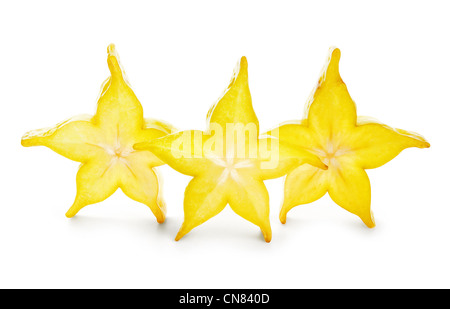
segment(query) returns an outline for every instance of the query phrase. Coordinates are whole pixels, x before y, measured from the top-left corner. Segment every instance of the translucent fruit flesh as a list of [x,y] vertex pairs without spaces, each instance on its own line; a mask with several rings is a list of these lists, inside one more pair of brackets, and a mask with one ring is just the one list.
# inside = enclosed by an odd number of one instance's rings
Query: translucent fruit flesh
[[289,210],[298,205],[310,203],[320,198],[328,192],[333,201],[346,210],[360,217],[363,222],[369,227],[374,227],[375,223],[371,211],[371,192],[369,179],[364,169],[376,168],[391,160],[403,150],[410,147],[427,148],[431,145],[419,134],[389,127],[367,117],[357,117],[355,105],[349,94],[346,86],[340,77],[339,70],[340,50],[332,49],[317,86],[308,102],[305,119],[301,121],[286,122],[267,134],[272,135],[275,131],[280,140],[280,144],[306,149],[315,154],[329,167],[326,171],[310,165],[304,165],[298,166],[288,173],[285,182],[284,200],[280,214],[281,223],[286,223],[286,216]]
[[207,117],[208,126],[206,131],[187,131],[179,132],[148,142],[135,145],[135,149],[148,149],[177,171],[194,177],[185,190],[184,207],[184,222],[175,239],[180,239],[195,227],[205,222],[222,211],[228,203],[232,210],[240,216],[258,226],[261,230],[265,240],[270,243],[272,235],[269,219],[269,196],[263,180],[283,176],[292,164],[300,165],[307,162],[320,168],[327,168],[315,155],[300,148],[294,149],[288,146],[279,145],[277,137],[259,136],[259,124],[253,108],[248,84],[247,61],[244,56],[236,68],[231,83],[218,101],[210,110]]
[[128,83],[119,62],[114,45],[109,45],[108,50],[108,65],[112,75],[103,84],[101,93],[98,102],[97,111],[94,116],[85,115],[74,117],[51,128],[36,130],[26,133],[22,139],[22,146],[46,146],[61,155],[72,160],[82,163],[77,174],[77,193],[73,206],[66,212],[66,217],[73,217],[82,207],[103,201],[111,195],[119,188],[129,197],[148,206],[156,217],[158,222],[163,222],[165,218],[165,205],[162,199],[157,175],[153,167],[165,164],[149,151],[139,151],[132,148],[134,144],[142,141],[146,141],[161,137],[173,131],[172,127],[164,122],[143,118],[143,110],[141,105]]

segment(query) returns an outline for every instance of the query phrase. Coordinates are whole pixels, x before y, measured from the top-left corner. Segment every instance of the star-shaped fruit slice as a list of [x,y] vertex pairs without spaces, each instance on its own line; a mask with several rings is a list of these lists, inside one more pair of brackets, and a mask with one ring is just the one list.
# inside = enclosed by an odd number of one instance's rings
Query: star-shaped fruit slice
[[229,204],[232,210],[240,216],[258,226],[267,242],[271,241],[271,229],[269,219],[269,196],[263,180],[280,177],[288,172],[293,164],[298,165],[308,163],[319,168],[327,168],[317,156],[301,148],[279,147],[276,137],[259,137],[259,124],[253,108],[248,84],[247,61],[243,56],[236,68],[230,84],[216,104],[210,110],[207,117],[207,131],[182,131],[151,141],[134,145],[137,150],[148,149],[178,172],[194,177],[185,190],[184,207],[184,222],[175,239],[180,239],[194,228],[221,212]]
[[66,213],[66,217],[73,217],[82,207],[103,201],[111,195],[119,188],[129,197],[148,206],[156,217],[158,222],[162,223],[165,219],[165,205],[161,197],[157,174],[153,167],[165,164],[149,151],[140,151],[132,148],[135,143],[155,139],[173,132],[173,127],[163,122],[143,118],[143,108],[126,80],[125,74],[119,63],[119,58],[114,45],[109,45],[108,50],[108,56],[107,60],[111,76],[103,83],[95,116],[86,115],[78,116],[58,124],[54,127],[32,131],[25,134],[22,138],[22,146],[45,146],[67,158],[81,163],[76,179],[77,185],[77,192],[75,200],[71,208]]
[[403,150],[410,147],[427,148],[431,145],[419,134],[399,129],[392,128],[367,117],[357,117],[356,106],[349,94],[346,86],[342,80],[339,71],[340,49],[331,49],[329,58],[318,83],[307,105],[306,118],[301,121],[287,122],[278,127],[274,131],[280,140],[280,144],[309,150],[320,157],[323,162],[328,166],[328,170],[322,170],[310,165],[299,165],[287,174],[285,181],[284,200],[280,214],[280,221],[285,224],[287,212],[295,206],[312,202],[320,198],[328,192],[333,201],[346,210],[360,217],[363,222],[369,227],[374,227],[375,224],[371,210],[371,192],[369,179],[365,170],[379,167],[391,160]]

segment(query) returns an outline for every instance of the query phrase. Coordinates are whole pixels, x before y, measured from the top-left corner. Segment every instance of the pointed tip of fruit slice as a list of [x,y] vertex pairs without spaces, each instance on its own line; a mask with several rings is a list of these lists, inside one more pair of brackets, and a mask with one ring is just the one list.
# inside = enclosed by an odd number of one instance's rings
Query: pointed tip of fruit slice
[[329,54],[327,62],[323,70],[323,73],[321,78],[321,82],[341,82],[342,80],[340,76],[339,69],[339,63],[341,55],[341,51],[336,47],[331,47],[329,50]]
[[328,68],[329,74],[332,73],[334,77],[334,75],[339,75],[339,64],[341,56],[341,52],[338,48],[334,47],[332,47],[331,49],[330,47],[330,52]]
[[243,68],[247,68],[248,66],[248,62],[246,56],[242,56],[240,59],[240,67]]
[[279,217],[279,219],[282,224],[286,224],[287,217],[287,213],[283,208],[280,212]]
[[175,238],[175,241],[179,241],[182,238],[187,234],[187,231],[184,230],[183,227],[181,227],[177,234]]
[[187,224],[185,220],[180,228],[175,238],[175,241],[178,241],[191,231],[195,226],[192,226],[192,224],[188,223]]
[[117,59],[119,58],[118,55],[115,45],[116,44],[110,43],[112,44],[109,44],[107,48],[108,58],[115,57]]
[[165,218],[157,218],[156,217],[157,223],[161,224],[165,222]]
[[38,146],[39,146],[43,145],[45,141],[45,137],[49,135],[49,134],[45,132],[49,132],[48,130],[44,129],[41,129],[37,130],[33,130],[26,133],[22,136],[21,141],[21,145],[25,147]]
[[421,140],[417,140],[415,144],[417,145],[414,145],[418,148],[430,148],[430,143],[427,141],[422,137],[422,139]]
[[367,222],[364,222],[367,227],[370,228],[374,228],[376,226],[375,222],[371,221]]
[[272,238],[272,233],[270,229],[270,228],[266,231],[262,229],[261,230],[262,233],[265,241],[266,243],[270,243]]
[[33,142],[32,144],[31,139],[28,138],[24,135],[21,140],[21,145],[24,147],[28,147],[33,146]]
[[231,80],[234,81],[236,83],[237,80],[246,81],[247,81],[248,75],[248,65],[247,58],[244,56],[242,56],[236,66],[234,70],[234,78]]
[[113,53],[117,52],[116,51],[116,45],[113,43],[112,43],[108,45],[108,54]]
[[365,216],[359,216],[360,218],[363,222],[368,228],[374,228],[376,226],[374,218],[372,211],[370,211],[370,214]]
[[341,55],[341,53],[340,49],[334,46],[333,46],[329,48],[330,58],[332,61],[336,61],[339,62]]
[[120,65],[119,58],[119,56],[117,52],[114,44],[110,44],[107,49],[108,57],[107,61],[109,69],[110,69],[111,75],[113,78],[116,77],[122,78],[123,74],[122,75],[123,71]]
[[114,43],[110,43],[107,48],[108,55],[109,54],[114,54],[116,52],[115,49],[115,45]]
[[76,214],[77,213],[70,210],[66,212],[65,215],[67,218],[73,218]]

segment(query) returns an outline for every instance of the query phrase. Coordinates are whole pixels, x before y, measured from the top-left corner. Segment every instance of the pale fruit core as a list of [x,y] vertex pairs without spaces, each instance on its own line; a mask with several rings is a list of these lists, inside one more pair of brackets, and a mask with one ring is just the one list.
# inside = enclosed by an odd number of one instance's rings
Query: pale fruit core
[[237,159],[231,155],[227,155],[227,157],[223,158],[215,156],[208,156],[208,159],[218,166],[223,167],[223,171],[219,178],[218,182],[221,183],[225,182],[230,176],[234,181],[239,182],[239,176],[238,169],[253,167],[254,165],[252,161],[247,159],[248,160]]
[[314,150],[315,154],[321,159],[323,163],[327,165],[329,169],[335,168],[339,168],[339,157],[346,154],[351,151],[347,148],[343,148],[345,147],[338,146],[338,144],[331,141],[329,141],[324,147],[318,148]]
[[135,151],[132,147],[126,146],[121,145],[120,142],[113,146],[104,144],[100,144],[99,146],[104,149],[107,154],[111,157],[110,165],[113,165],[120,162],[126,164],[128,167],[128,164],[127,157],[132,153]]

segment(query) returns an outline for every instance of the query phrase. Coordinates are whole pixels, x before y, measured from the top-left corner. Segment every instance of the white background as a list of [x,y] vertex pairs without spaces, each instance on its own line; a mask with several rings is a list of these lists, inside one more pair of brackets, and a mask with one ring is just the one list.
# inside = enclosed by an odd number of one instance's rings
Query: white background
[[[1,134],[0,255],[0,288],[388,288],[449,287],[450,257],[449,148],[450,21],[446,1],[377,1],[375,5],[360,1],[226,1],[108,1],[2,1],[0,5],[0,130]],[[159,226],[147,207],[127,198],[119,191],[102,203],[86,207],[72,220],[63,216],[75,197],[75,175],[79,165],[43,147],[23,148],[20,143],[21,136],[29,130],[53,125],[74,115],[94,112],[100,85],[108,76],[106,50],[108,43],[115,43],[131,84],[144,108],[145,116],[166,120],[181,129],[204,129],[206,113],[228,84],[233,68],[241,55],[248,56],[249,78],[254,107],[263,132],[284,121],[301,118],[307,97],[317,81],[331,45],[341,48],[341,74],[358,108],[358,114],[374,117],[392,126],[418,132],[430,140],[431,149],[408,149],[383,167],[368,171],[372,186],[372,204],[377,226],[370,230],[355,216],[340,208],[327,196],[312,204],[297,207],[289,213],[287,225],[281,225],[278,216],[283,187],[283,178],[265,182],[270,192],[273,239],[270,244],[265,243],[258,228],[227,209],[177,242],[173,240],[183,220],[183,191],[190,178],[165,167],[159,168],[164,178],[164,193],[168,208],[168,220]]]

